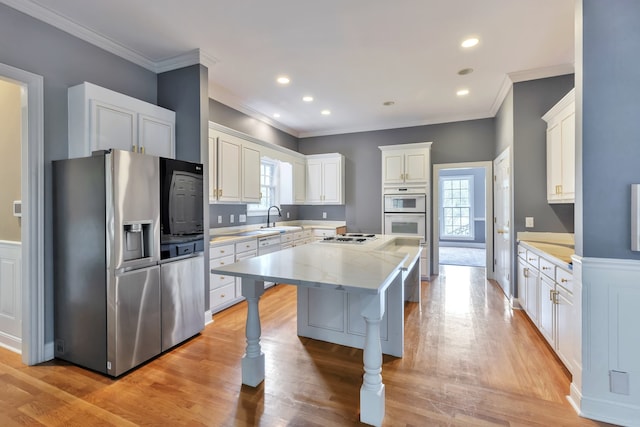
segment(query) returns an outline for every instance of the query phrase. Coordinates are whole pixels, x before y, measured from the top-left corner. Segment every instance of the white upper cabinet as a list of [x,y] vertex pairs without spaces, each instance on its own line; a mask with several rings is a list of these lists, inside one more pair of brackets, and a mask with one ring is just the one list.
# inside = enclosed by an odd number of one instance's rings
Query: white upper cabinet
[[211,203],[218,202],[231,202],[260,203],[260,147],[255,143],[209,128],[209,198]]
[[548,203],[575,203],[575,90],[572,90],[564,97],[541,118],[547,122],[547,195]]
[[69,143],[68,154],[70,158],[90,156],[93,151],[112,149],[119,149],[156,155],[171,158],[175,158],[175,112],[108,89],[86,82],[68,89],[68,113]]
[[382,176],[383,186],[388,187],[401,185],[418,186],[424,186],[428,187],[429,183],[430,163],[430,148],[431,142],[427,143],[421,143],[384,146],[379,147],[382,152]]
[[344,175],[345,173],[344,156],[338,153],[327,153],[329,154],[310,155],[306,157],[307,170],[306,181],[306,203],[311,204],[344,204]]
[[306,200],[306,164],[304,160],[293,160],[293,188],[294,198],[293,202],[296,204],[304,204]]
[[245,143],[242,148],[242,201],[248,203],[260,203],[261,196],[260,173],[261,155],[257,146],[253,144],[247,144]]

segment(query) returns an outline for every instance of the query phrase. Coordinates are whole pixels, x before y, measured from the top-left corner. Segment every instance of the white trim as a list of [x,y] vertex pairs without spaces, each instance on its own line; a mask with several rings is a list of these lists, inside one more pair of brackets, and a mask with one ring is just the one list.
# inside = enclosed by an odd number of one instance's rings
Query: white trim
[[[493,162],[489,161],[482,161],[478,162],[453,163],[445,164],[433,164],[433,183],[439,182],[439,174],[442,169],[457,169],[484,168],[485,172],[485,218],[493,218]],[[433,253],[432,260],[435,266],[432,270],[432,274],[439,274],[439,190],[439,185],[433,185],[433,216],[432,220],[433,238]],[[492,262],[494,249],[493,244],[493,221],[485,221],[485,228],[486,278],[493,278]]]
[[540,79],[563,75],[572,74],[575,72],[574,64],[560,64],[558,65],[550,66],[508,73],[508,76],[513,83]]
[[45,351],[44,308],[44,137],[43,77],[0,63],[0,76],[13,81],[26,88],[26,95],[23,100],[23,109],[26,101],[26,114],[23,114],[23,135],[21,168],[22,198],[22,279],[23,283],[22,294],[23,304],[22,359],[25,364],[33,365],[53,358],[53,346],[50,353]]

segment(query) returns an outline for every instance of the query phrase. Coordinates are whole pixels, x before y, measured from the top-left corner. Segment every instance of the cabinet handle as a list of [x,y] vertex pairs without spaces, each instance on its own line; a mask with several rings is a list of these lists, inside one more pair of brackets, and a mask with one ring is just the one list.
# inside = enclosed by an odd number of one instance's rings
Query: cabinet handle
[[222,197],[223,191],[222,189],[218,189],[218,197]]
[[220,280],[224,280],[225,278],[225,276],[220,276]]
[[556,194],[562,194],[562,185],[556,185]]
[[220,296],[221,298],[225,298],[226,294],[221,294]]
[[561,281],[561,283],[565,283],[569,281],[568,280],[564,278],[562,278]]
[[555,291],[554,290],[550,290],[549,293],[549,297],[550,301],[554,302],[553,295]]
[[542,269],[545,270],[550,270],[550,267],[543,266]]
[[529,269],[528,268],[524,268],[524,276],[527,277],[528,277],[529,271]]
[[554,291],[554,294],[553,303],[557,305],[558,303],[557,297],[559,293],[559,291]]
[[133,152],[137,152],[137,147],[136,145],[132,145],[131,151]]
[[145,148],[144,146],[140,146],[139,149],[139,151],[137,152],[144,154],[145,152]]
[[220,250],[221,255],[222,254],[226,252],[224,250]]
[[528,258],[529,261],[531,261],[535,260],[535,258]]

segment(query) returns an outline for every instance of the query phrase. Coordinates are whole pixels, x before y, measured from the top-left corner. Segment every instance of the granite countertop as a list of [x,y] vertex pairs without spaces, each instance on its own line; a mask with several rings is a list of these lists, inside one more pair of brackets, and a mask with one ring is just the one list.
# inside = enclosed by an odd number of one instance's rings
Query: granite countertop
[[566,265],[571,264],[571,257],[575,251],[573,247],[569,247],[559,244],[539,242],[522,241],[519,243],[523,243],[528,246],[534,249],[537,249],[557,259]]

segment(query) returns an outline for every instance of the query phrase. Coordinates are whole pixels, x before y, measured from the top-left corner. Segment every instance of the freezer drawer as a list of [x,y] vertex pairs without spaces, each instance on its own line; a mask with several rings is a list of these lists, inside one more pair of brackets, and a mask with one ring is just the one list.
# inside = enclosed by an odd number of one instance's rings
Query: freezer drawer
[[195,335],[204,329],[204,292],[204,276],[205,272],[203,255],[161,264],[162,308],[162,352]]
[[114,376],[118,376],[134,367],[159,354],[161,346],[160,325],[160,270],[158,266],[132,271],[115,276],[114,284],[111,295],[115,298],[114,309],[108,311],[108,345],[107,374]]

